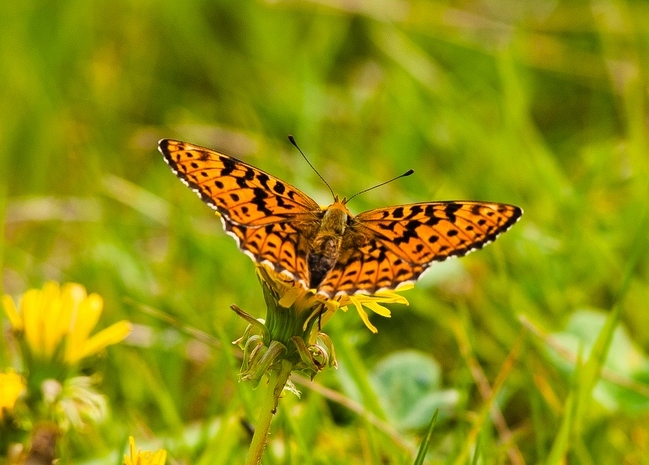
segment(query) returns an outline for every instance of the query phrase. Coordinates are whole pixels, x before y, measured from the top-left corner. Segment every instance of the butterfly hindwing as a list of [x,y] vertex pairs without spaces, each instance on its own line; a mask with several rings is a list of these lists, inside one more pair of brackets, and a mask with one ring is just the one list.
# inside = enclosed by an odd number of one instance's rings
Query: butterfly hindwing
[[[260,228],[251,228],[224,221],[224,227],[228,234],[235,236],[240,246],[241,250],[257,263],[261,263],[269,266],[276,271],[284,274],[295,281],[306,287],[308,280],[307,256],[308,252],[308,239],[289,222],[277,223],[266,225]],[[305,229],[310,230],[309,226],[305,225]]]
[[318,288],[318,292],[332,298],[335,294],[343,294],[352,295],[358,293],[373,294],[380,290],[393,289],[404,283],[416,281],[426,267],[420,264],[407,262],[387,246],[385,242],[366,237],[365,245],[358,248],[351,248],[346,256],[342,256]]

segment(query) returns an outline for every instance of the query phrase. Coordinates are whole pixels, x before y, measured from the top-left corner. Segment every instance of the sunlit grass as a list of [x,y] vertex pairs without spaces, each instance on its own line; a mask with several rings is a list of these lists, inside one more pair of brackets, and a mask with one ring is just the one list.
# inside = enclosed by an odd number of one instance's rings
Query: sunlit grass
[[[373,335],[353,312],[337,312],[326,328],[336,347],[340,368],[318,374],[315,389],[299,384],[303,399],[282,398],[266,455],[269,463],[413,463],[430,418],[414,427],[406,409],[399,418],[384,404],[400,394],[380,382],[381,362],[404,351],[417,350],[440,372],[429,391],[411,402],[453,391],[452,402],[445,399],[430,437],[428,463],[551,463],[638,463],[647,456],[647,306],[649,261],[646,248],[649,189],[649,141],[646,122],[649,31],[649,9],[643,2],[499,2],[450,4],[413,1],[400,2],[118,2],[2,2],[0,38],[0,216],[4,221],[2,292],[15,297],[50,280],[79,283],[105,300],[99,330],[125,318],[135,323],[134,332],[123,346],[109,348],[96,362],[111,413],[105,423],[61,441],[62,455],[77,463],[92,460],[118,464],[128,436],[157,438],[174,460],[195,463],[242,463],[259,403],[258,393],[236,379],[241,356],[231,344],[246,326],[228,307],[233,303],[258,318],[266,309],[252,263],[221,230],[219,218],[174,178],[156,150],[157,139],[172,137],[211,147],[243,159],[296,185],[321,203],[330,203],[328,191],[285,139],[289,132],[341,197],[414,168],[416,174],[355,199],[348,207],[355,213],[384,205],[427,200],[476,199],[519,204],[526,213],[515,227],[481,252],[438,266],[407,295],[410,307],[393,306],[391,319],[369,316],[379,334]],[[0,373],[15,365],[16,353],[5,337],[0,345]]]

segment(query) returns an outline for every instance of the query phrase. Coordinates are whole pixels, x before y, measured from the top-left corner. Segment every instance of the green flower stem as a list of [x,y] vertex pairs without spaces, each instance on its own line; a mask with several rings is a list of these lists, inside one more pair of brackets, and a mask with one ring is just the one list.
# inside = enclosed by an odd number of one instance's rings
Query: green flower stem
[[279,399],[287,382],[294,364],[284,358],[281,362],[279,370],[271,370],[269,374],[269,379],[266,394],[263,401],[255,430],[245,464],[248,465],[257,465],[261,464],[262,455],[265,448],[271,422],[273,417],[276,412]]

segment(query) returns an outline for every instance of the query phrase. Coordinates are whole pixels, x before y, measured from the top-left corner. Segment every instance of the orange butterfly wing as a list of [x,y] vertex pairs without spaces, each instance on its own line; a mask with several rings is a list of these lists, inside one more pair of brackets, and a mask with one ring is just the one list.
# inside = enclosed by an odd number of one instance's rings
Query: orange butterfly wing
[[[434,262],[466,254],[482,247],[510,228],[522,216],[522,209],[511,205],[470,201],[450,201],[422,203],[375,209],[349,218],[343,232],[336,262],[318,286],[317,292],[328,297],[344,294],[367,293],[393,289],[404,283],[414,282]],[[318,235],[324,214],[316,202],[289,184],[240,160],[203,147],[175,140],[164,139],[159,142],[159,149],[174,173],[209,205],[220,213],[226,232],[235,238],[241,250],[254,260],[286,275],[308,289],[310,273],[308,262],[311,245]]]
[[504,204],[469,201],[450,201],[412,204],[378,209],[362,213],[354,218],[345,233],[338,262],[320,285],[318,291],[326,295],[365,293],[372,294],[381,290],[396,289],[400,284],[414,282],[434,262],[442,261],[455,256],[459,257],[482,247],[510,228],[523,215],[520,207]]
[[308,281],[307,256],[310,236],[316,232],[322,213],[318,204],[293,186],[261,170],[233,157],[203,147],[176,140],[164,139],[159,142],[159,150],[174,173],[206,203],[220,214],[227,233],[235,238],[241,250],[256,262],[265,264],[299,282],[305,287]]

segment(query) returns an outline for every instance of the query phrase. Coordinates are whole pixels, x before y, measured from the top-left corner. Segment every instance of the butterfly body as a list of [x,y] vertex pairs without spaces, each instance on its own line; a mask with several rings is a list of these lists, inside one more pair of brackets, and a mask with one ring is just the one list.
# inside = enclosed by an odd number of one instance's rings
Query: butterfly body
[[343,247],[343,240],[347,239],[344,249],[348,249],[351,246],[356,244],[350,244],[350,238],[355,235],[349,230],[348,225],[353,219],[352,215],[345,205],[345,198],[342,202],[336,197],[334,203],[325,209],[316,234],[312,241],[310,242],[308,250],[307,261],[309,272],[309,288],[317,289],[328,273],[335,265],[339,258],[340,252]]
[[354,216],[346,206],[346,199],[339,200],[337,196],[329,207],[322,208],[308,196],[289,184],[236,158],[185,142],[164,139],[159,142],[159,149],[174,173],[220,215],[226,232],[236,239],[240,249],[257,263],[268,266],[304,287],[330,298],[337,295],[362,293],[369,294],[396,288],[402,284],[416,281],[433,262],[464,255],[485,245],[512,226],[522,216],[522,210],[516,206],[498,203],[471,201],[426,202],[375,209]]

